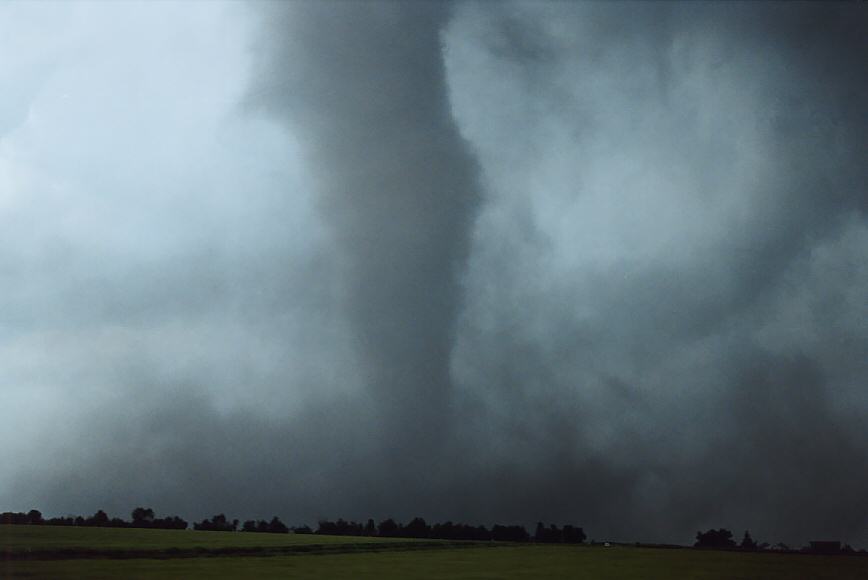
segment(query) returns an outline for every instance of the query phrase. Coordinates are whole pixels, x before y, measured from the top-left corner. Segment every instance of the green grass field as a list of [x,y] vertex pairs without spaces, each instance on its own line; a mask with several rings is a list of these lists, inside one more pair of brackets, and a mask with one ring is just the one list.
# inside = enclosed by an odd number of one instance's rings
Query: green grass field
[[[173,558],[14,560],[0,561],[0,578],[188,578],[319,578],[352,579],[381,578],[462,579],[641,579],[769,579],[868,579],[868,559],[857,557],[834,557],[614,547],[506,545],[457,549],[448,546],[404,551],[395,540],[346,537],[276,535],[209,532],[0,526],[0,551],[30,550],[34,555],[41,550],[79,547],[85,549],[150,549],[158,557],[165,549],[183,547],[219,548],[268,546],[327,545],[333,548],[346,547],[347,553],[304,553],[266,557],[252,556],[218,556]],[[366,551],[354,551],[364,542]],[[408,548],[414,543],[403,542]]]
[[275,534],[228,532],[210,532],[187,530],[161,530],[71,527],[53,526],[0,525],[0,551],[77,549],[128,550],[163,550],[171,548],[188,549],[202,548],[206,549],[227,548],[295,546],[309,544],[346,544],[349,540],[355,544],[391,542],[395,540],[367,537],[322,536],[310,534]]

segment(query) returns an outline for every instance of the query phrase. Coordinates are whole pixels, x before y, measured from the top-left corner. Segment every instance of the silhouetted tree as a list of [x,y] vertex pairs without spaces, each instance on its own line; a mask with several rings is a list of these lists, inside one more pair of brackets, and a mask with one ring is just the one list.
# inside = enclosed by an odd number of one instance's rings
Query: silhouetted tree
[[581,527],[575,527],[571,525],[565,525],[563,529],[563,542],[568,543],[579,544],[584,542],[586,538],[586,535]]
[[109,519],[106,513],[102,510],[98,510],[93,516],[84,521],[84,526],[103,527],[108,527]]
[[358,536],[363,534],[364,527],[360,523],[352,521],[347,521],[340,518],[334,522],[327,520],[322,520],[318,523],[318,527],[315,533],[327,535],[347,535]]
[[132,523],[132,527],[145,528],[153,527],[155,516],[153,509],[149,508],[137,507],[131,512]]
[[377,528],[375,523],[373,519],[369,518],[364,528],[363,534],[366,536],[375,536],[377,533]]
[[736,544],[732,538],[732,531],[721,528],[717,530],[711,529],[704,533],[698,531],[696,536],[697,540],[693,546],[700,548],[710,548],[721,549],[734,548]]
[[474,528],[468,525],[470,536],[468,539],[483,541],[485,541],[493,539],[493,532],[488,530],[485,526],[479,525]]
[[22,512],[5,512],[0,515],[0,524],[13,525],[27,525],[27,515]]
[[242,531],[247,532],[272,533],[289,533],[289,528],[281,522],[276,515],[269,523],[264,520],[248,520],[243,523],[242,527]]
[[491,539],[495,541],[520,542],[524,542],[529,540],[529,535],[523,526],[513,525],[506,526],[502,525],[494,525],[491,531]]
[[210,519],[204,519],[202,522],[194,523],[194,530],[207,531],[233,531],[237,530],[238,520],[236,519],[229,522],[224,514],[219,514]]
[[335,535],[336,533],[336,524],[328,520],[321,520],[318,522],[318,526],[315,532],[316,534]]
[[398,536],[400,529],[397,523],[393,519],[389,518],[388,519],[381,521],[378,526],[378,535],[385,537],[394,537]]
[[430,528],[427,524],[424,519],[417,517],[412,520],[404,527],[402,536],[414,538],[427,538],[430,534]]
[[431,537],[439,539],[458,539],[457,534],[457,529],[450,520],[444,523],[435,523],[431,528]]
[[158,518],[153,521],[152,526],[156,528],[169,529],[186,529],[188,525],[187,521],[177,516],[171,516],[164,518]]
[[753,539],[748,531],[746,530],[740,545],[740,549],[747,551],[756,551],[758,548],[757,543]]
[[274,516],[268,525],[268,533],[288,533],[289,531],[288,527],[276,516]]
[[552,524],[546,529],[542,522],[538,522],[534,536],[534,541],[542,543],[560,543],[565,541],[564,534],[556,525]]

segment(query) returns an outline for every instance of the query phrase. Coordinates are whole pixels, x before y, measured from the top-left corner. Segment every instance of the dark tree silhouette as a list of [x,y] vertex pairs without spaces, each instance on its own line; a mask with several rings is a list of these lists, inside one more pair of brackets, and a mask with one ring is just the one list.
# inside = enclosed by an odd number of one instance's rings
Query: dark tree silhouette
[[[535,530],[534,541],[541,543],[560,543],[569,541],[573,543],[581,543],[585,538],[584,531],[580,528],[576,528],[572,526],[565,526],[564,530],[559,529],[556,525],[551,524],[547,529],[542,522],[538,522]],[[567,540],[566,535],[567,527],[570,527],[570,540]]]
[[378,535],[385,537],[395,537],[399,534],[400,529],[397,523],[393,519],[389,518],[388,519],[381,521],[378,526]]
[[238,522],[237,518],[231,522],[229,522],[224,514],[219,514],[210,519],[206,519],[198,523],[194,523],[194,530],[207,531],[235,531],[237,528]]
[[28,523],[27,519],[27,515],[22,512],[5,512],[0,515],[0,524],[13,525],[25,525]]
[[19,512],[3,512],[0,516],[0,524],[11,525],[39,525],[44,523],[41,512],[37,510],[31,510],[27,513]]
[[[341,519],[335,521],[321,520],[315,533],[306,524],[292,529],[293,533],[304,534],[312,533],[338,535],[425,538],[432,538],[452,540],[525,542],[531,540],[525,528],[517,525],[496,525],[490,530],[481,525],[475,526],[449,521],[430,525],[420,516],[403,525],[390,518],[376,524],[371,518],[365,524]],[[130,522],[117,518],[110,518],[102,509],[89,517],[75,516],[57,517],[45,520],[40,511],[0,513],[0,524],[44,524],[48,525],[140,528],[186,529],[189,523],[176,515],[158,519],[153,509],[139,506],[132,510]],[[567,525],[560,529],[555,525],[544,526],[541,521],[536,527],[534,539],[540,542],[582,543],[586,537],[583,528]],[[242,532],[277,533],[287,533],[291,530],[276,516],[269,520],[245,520],[241,527]],[[236,519],[231,521],[222,513],[193,524],[193,529],[203,531],[236,531],[240,522]]]
[[[243,523],[242,528],[243,532],[276,533],[288,533],[289,529],[276,515],[269,523],[264,520],[248,520]],[[305,533],[303,532],[295,531],[298,533]]]
[[753,539],[747,529],[744,534],[743,538],[740,544],[740,549],[747,551],[756,551],[758,548],[757,543]]
[[84,526],[104,527],[108,527],[110,522],[107,514],[103,510],[99,510],[91,517],[84,521]]
[[327,535],[349,535],[356,536],[363,535],[364,527],[360,523],[339,519],[334,522],[327,520],[322,520],[318,523],[318,527],[315,533]]
[[431,529],[431,537],[439,539],[457,539],[458,529],[451,521],[446,521],[448,522],[434,524]]
[[268,533],[289,533],[289,528],[276,516],[274,516],[268,525]]
[[513,525],[506,526],[502,525],[494,525],[491,531],[491,539],[495,541],[516,542],[524,542],[528,541],[530,537],[526,530],[523,526]]
[[485,526],[480,525],[470,529],[474,530],[471,532],[472,536],[468,539],[481,540],[492,540],[492,532],[488,530]]
[[579,544],[584,542],[586,538],[586,534],[581,527],[577,527],[570,525],[565,525],[563,528],[563,541],[566,543]]
[[144,528],[153,527],[155,516],[153,509],[149,508],[137,507],[131,512],[132,527],[137,527]]
[[732,537],[732,531],[721,528],[717,530],[711,529],[704,533],[698,531],[696,536],[697,540],[693,546],[700,548],[708,548],[721,549],[734,548],[736,545]]
[[165,518],[155,519],[153,523],[153,527],[168,529],[185,529],[189,526],[187,521],[177,516],[171,516]]
[[430,536],[430,528],[427,524],[424,519],[417,517],[412,520],[404,527],[402,536],[414,538],[426,538]]

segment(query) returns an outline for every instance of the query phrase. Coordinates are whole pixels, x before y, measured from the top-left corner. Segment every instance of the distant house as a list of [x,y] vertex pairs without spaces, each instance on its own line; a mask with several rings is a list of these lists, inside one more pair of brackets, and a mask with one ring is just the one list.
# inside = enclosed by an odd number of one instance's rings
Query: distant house
[[810,552],[824,554],[836,554],[841,552],[841,541],[810,541]]

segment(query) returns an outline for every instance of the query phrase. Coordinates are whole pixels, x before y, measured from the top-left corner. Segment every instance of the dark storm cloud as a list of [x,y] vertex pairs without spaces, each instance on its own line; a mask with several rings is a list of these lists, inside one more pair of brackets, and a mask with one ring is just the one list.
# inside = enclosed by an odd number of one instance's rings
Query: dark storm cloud
[[[120,267],[109,252],[94,251],[79,230],[64,230],[78,245],[57,264],[6,252],[0,266],[25,283],[6,295],[4,319],[23,329],[53,323],[4,354],[11,376],[72,389],[95,381],[85,404],[72,406],[59,426],[38,434],[39,461],[20,469],[7,497],[51,511],[125,510],[141,502],[196,518],[220,510],[242,517],[281,516],[294,523],[323,516],[578,522],[594,537],[689,542],[697,528],[726,526],[772,542],[834,537],[859,545],[868,543],[868,514],[860,507],[868,473],[866,378],[868,374],[868,221],[866,72],[868,11],[861,4],[463,3],[300,2],[258,5],[247,114],[277,123],[290,138],[236,129],[220,178],[252,194],[236,204],[231,195],[189,198],[190,233],[121,253],[133,266]],[[35,380],[32,369],[45,360],[76,361],[90,350],[105,356],[65,377],[56,361]],[[273,179],[245,177],[285,165],[296,168]],[[65,274],[56,296],[45,289],[56,266]],[[217,183],[194,181],[183,192]]]
[[[493,422],[500,421],[507,447],[519,448],[529,438],[551,465],[535,460],[538,484],[524,487],[537,502],[581,514],[609,513],[599,520],[604,533],[675,534],[718,523],[779,537],[803,537],[811,532],[862,537],[866,518],[849,510],[861,500],[852,481],[865,481],[864,409],[864,321],[842,356],[833,357],[816,342],[842,339],[844,321],[865,309],[846,299],[851,314],[828,312],[808,296],[850,296],[865,271],[850,272],[853,256],[864,252],[847,231],[864,228],[865,168],[859,161],[866,133],[866,108],[853,94],[864,91],[865,10],[859,6],[695,5],[544,5],[537,11],[515,3],[499,10],[532,18],[528,28],[545,31],[554,62],[546,62],[545,74],[499,48],[510,32],[498,32],[487,6],[469,9],[450,39],[467,45],[450,64],[460,82],[472,84],[463,67],[484,77],[457,106],[459,120],[481,152],[487,178],[503,192],[482,215],[462,346],[457,349],[462,380],[486,386]],[[559,232],[555,209],[539,218],[529,244],[503,246],[512,210],[522,212],[524,196],[547,197],[570,226]],[[506,164],[526,163],[531,170],[545,155],[552,178],[532,190],[514,186]],[[490,125],[496,115],[511,115],[533,128],[512,146],[502,146],[509,122]],[[823,279],[824,246],[833,248],[846,279]],[[815,500],[822,472],[843,483],[835,499]],[[488,114],[471,103],[509,93],[517,93]],[[569,474],[588,454],[597,454],[603,467]],[[555,481],[573,481],[561,492],[547,492]],[[509,502],[517,514],[534,499]],[[566,128],[550,126],[551,117],[562,119]],[[463,66],[460,57],[485,63]]]

